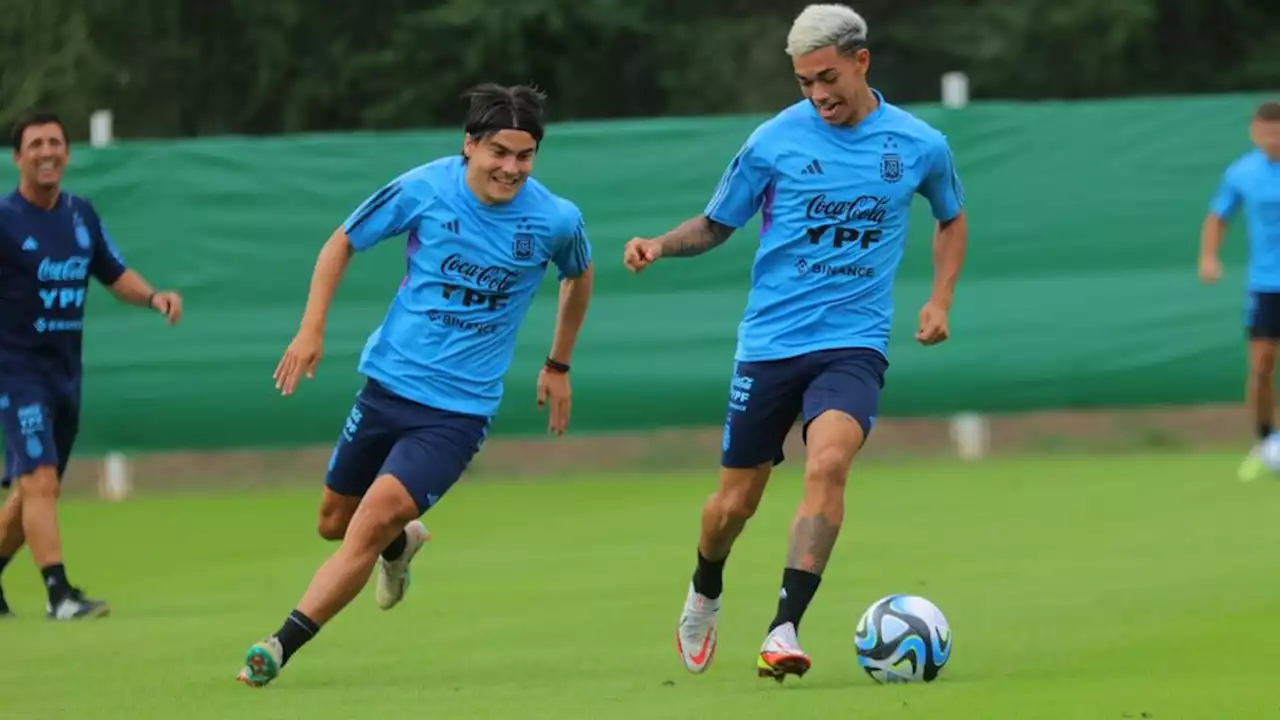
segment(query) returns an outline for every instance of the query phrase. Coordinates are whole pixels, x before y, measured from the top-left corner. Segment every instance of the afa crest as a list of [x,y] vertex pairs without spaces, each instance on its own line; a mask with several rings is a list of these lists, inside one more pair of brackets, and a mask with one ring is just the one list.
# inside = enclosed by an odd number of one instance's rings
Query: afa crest
[[533,235],[528,233],[519,232],[514,235],[513,244],[513,257],[517,260],[531,260],[534,256],[534,251],[535,239]]
[[886,153],[882,155],[880,167],[880,173],[883,180],[888,183],[895,183],[901,180],[903,175],[902,158],[896,153]]

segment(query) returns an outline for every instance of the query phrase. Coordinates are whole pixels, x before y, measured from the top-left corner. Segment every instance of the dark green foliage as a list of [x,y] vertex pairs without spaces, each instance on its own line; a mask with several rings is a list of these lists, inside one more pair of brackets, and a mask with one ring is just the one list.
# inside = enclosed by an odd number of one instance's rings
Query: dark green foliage
[[[116,110],[118,135],[129,137],[405,128],[458,124],[460,91],[478,81],[535,82],[550,93],[550,112],[555,119],[767,111],[791,101],[797,94],[782,47],[790,20],[805,3],[773,0],[724,0],[696,3],[679,0],[381,0],[363,7],[354,0],[39,0],[11,0],[0,17],[3,74],[0,78],[0,120],[7,122],[33,105],[51,106],[66,115],[74,133],[84,133],[89,112],[102,106]],[[1272,89],[1280,84],[1280,31],[1280,4],[1248,0],[1003,0],[863,0],[853,3],[871,24],[875,83],[897,101],[935,100],[941,73],[958,68],[970,73],[975,97],[1035,99]]]

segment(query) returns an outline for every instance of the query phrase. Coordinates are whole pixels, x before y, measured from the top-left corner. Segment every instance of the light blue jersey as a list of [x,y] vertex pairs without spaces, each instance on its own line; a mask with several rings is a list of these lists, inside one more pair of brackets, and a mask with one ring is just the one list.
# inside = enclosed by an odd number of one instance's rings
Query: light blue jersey
[[960,215],[965,195],[944,136],[918,118],[890,104],[876,91],[879,107],[855,127],[837,127],[824,122],[807,99],[800,101],[764,123],[752,134],[728,167],[704,213],[712,220],[738,229],[760,211],[762,223],[745,315],[739,327],[736,360],[746,362],[788,358],[825,349],[867,347],[886,355],[893,309],[892,286],[904,251],[910,207],[916,192],[928,199],[934,218],[946,222]]
[[420,166],[395,179],[362,203],[343,224],[355,250],[366,251],[381,241],[406,233],[407,272],[382,324],[370,335],[359,364],[359,371],[404,398],[444,410],[489,417],[495,416],[502,397],[503,379],[513,356],[518,330],[550,262],[557,266],[561,278],[581,276],[591,263],[591,250],[579,209],[531,178],[510,203],[483,205],[465,183],[465,162],[457,155]]
[[1227,168],[1209,208],[1213,214],[1225,220],[1231,220],[1243,208],[1246,217],[1249,246],[1248,290],[1252,292],[1280,292],[1280,162],[1272,162],[1262,151],[1258,150],[1244,155]]

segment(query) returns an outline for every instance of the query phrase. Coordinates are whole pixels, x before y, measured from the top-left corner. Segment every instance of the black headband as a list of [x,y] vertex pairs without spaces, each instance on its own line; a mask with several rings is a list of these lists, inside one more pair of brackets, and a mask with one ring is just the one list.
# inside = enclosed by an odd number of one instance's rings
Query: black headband
[[505,130],[509,130],[525,132],[531,135],[538,144],[543,138],[543,129],[539,127],[534,129],[522,127],[517,123],[486,122],[484,123],[471,123],[465,126],[464,130],[469,136],[479,137]]

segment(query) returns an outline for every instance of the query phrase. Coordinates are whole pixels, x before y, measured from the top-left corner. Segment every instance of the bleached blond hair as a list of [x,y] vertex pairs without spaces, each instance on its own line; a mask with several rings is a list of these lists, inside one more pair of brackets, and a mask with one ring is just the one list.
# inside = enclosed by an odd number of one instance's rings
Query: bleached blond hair
[[786,53],[794,58],[832,45],[842,54],[849,54],[864,46],[868,35],[868,27],[864,18],[848,6],[840,4],[810,4],[794,20],[787,38]]

